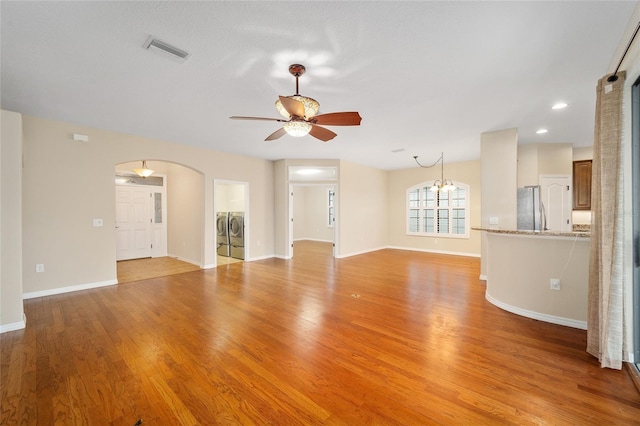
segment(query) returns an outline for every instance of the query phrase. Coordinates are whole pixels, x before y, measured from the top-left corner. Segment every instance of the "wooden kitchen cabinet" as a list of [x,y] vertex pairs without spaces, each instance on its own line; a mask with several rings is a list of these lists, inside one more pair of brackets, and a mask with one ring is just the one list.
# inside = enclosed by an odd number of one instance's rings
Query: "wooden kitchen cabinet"
[[592,165],[592,160],[585,160],[581,161],[573,161],[573,210],[591,210],[591,187]]

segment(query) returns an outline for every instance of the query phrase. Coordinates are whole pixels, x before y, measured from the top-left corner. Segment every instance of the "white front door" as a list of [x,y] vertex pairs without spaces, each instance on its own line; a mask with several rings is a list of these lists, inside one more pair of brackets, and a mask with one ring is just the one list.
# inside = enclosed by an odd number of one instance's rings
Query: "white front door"
[[560,232],[571,232],[572,228],[571,219],[572,206],[571,189],[571,176],[540,176],[542,198],[546,214],[546,226],[548,230]]
[[122,260],[151,257],[151,227],[152,223],[151,208],[151,190],[147,187],[125,186],[116,186],[116,224],[117,246],[116,260]]

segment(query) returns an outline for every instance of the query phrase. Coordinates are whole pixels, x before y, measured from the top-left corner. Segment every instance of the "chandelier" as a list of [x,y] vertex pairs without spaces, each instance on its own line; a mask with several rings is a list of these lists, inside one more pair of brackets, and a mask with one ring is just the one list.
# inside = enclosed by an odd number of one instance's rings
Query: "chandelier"
[[444,179],[443,175],[443,171],[444,159],[442,152],[440,158],[432,164],[428,166],[422,165],[418,160],[418,156],[413,157],[416,162],[420,167],[425,168],[430,168],[436,166],[440,161],[441,165],[441,178],[437,180],[436,179],[430,189],[432,192],[436,192],[440,191],[445,192],[452,191],[456,189],[456,187],[450,179]]
[[141,177],[145,178],[153,174],[154,170],[147,168],[146,161],[147,160],[143,160],[142,163],[142,167],[140,168],[134,168],[133,171],[138,175]]

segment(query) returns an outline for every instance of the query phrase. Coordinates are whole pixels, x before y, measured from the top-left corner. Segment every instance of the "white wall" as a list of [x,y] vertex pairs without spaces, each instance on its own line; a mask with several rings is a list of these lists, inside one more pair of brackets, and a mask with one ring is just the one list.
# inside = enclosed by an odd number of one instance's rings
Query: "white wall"
[[[247,182],[254,190],[250,191],[250,204],[259,214],[251,215],[251,227],[250,252],[256,257],[270,257],[274,252],[273,214],[274,210],[273,162],[265,160],[233,155],[200,148],[33,117],[23,116],[24,140],[23,245],[23,289],[25,293],[59,292],[84,286],[108,285],[116,281],[114,168],[116,164],[142,159],[174,162],[202,172],[201,184],[196,182],[196,192],[202,193],[202,202],[193,208],[199,211],[190,231],[200,233],[197,262],[207,267],[215,264],[215,215],[213,209],[213,179]],[[73,141],[73,132],[89,135],[89,142]],[[36,274],[33,266],[37,263],[45,263],[45,272]],[[104,227],[92,227],[92,218],[103,218]]]
[[22,116],[17,113],[2,110],[0,118],[1,127],[0,146],[0,206],[0,299],[0,332],[15,330],[25,327],[22,293],[23,289],[22,266],[22,153],[23,146],[22,133]]
[[[415,236],[406,234],[407,213],[406,208],[406,189],[423,182],[432,181],[441,178],[441,170],[439,164],[437,167],[427,168],[414,167],[410,169],[388,171],[388,245],[398,248],[411,249],[462,255],[480,256],[480,248],[481,234],[477,231],[470,231],[469,239]],[[481,222],[481,178],[480,161],[469,161],[458,163],[445,163],[444,170],[444,178],[464,183],[470,186],[468,197],[470,205],[470,227],[479,227]]]

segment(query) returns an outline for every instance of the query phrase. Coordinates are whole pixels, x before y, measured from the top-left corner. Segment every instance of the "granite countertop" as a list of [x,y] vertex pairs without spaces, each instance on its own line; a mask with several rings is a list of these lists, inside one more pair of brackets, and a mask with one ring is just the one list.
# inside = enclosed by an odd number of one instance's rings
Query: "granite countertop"
[[563,232],[553,231],[537,231],[515,230],[484,228],[473,227],[470,229],[474,230],[485,231],[493,233],[497,233],[519,235],[540,236],[563,237],[575,237],[590,238],[590,231]]

